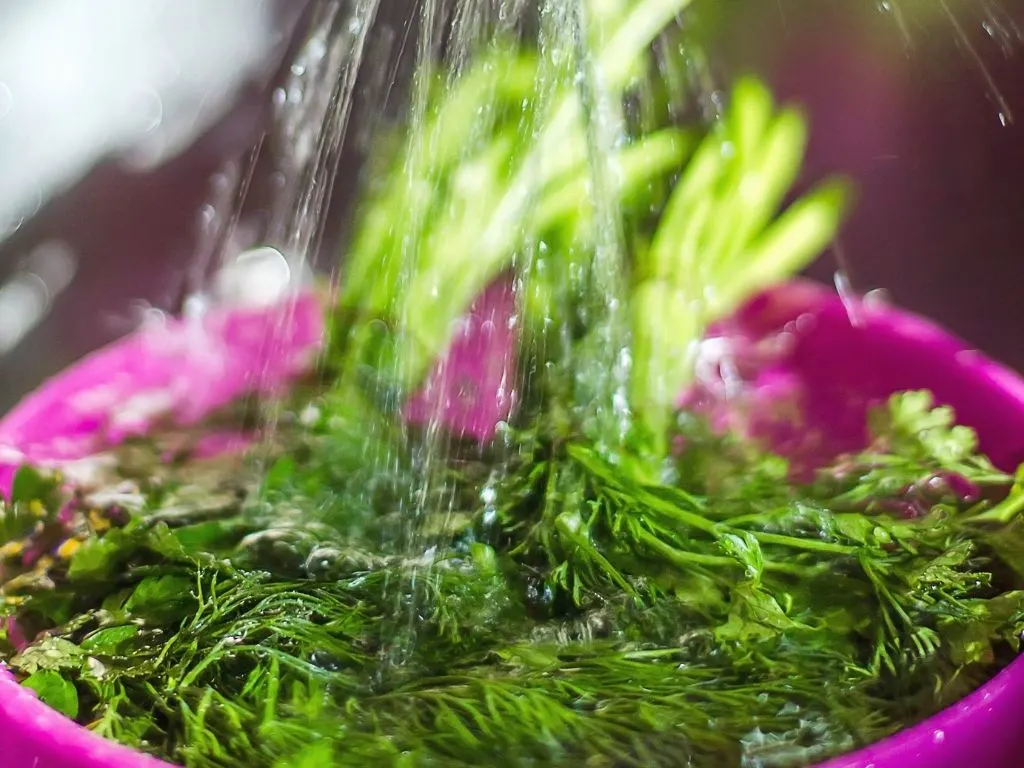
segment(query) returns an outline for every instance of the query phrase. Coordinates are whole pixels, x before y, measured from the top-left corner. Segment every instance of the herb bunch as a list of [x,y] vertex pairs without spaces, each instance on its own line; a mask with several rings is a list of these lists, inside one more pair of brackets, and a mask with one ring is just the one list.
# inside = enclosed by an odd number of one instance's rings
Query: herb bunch
[[[400,468],[370,496],[365,491],[359,452],[316,448],[345,442],[325,424],[301,436],[307,450],[289,449],[261,482],[256,473],[238,494],[238,472],[209,472],[202,484],[204,498],[234,497],[234,506],[181,511],[180,499],[196,493],[193,461],[143,493],[143,509],[81,507],[77,522],[97,527],[68,558],[27,563],[28,550],[6,556],[5,611],[25,629],[43,628],[31,645],[10,654],[10,666],[48,702],[106,736],[191,766],[366,764],[372,760],[397,765],[552,764],[802,766],[875,740],[937,711],[986,679],[1013,656],[1024,621],[1018,558],[1024,535],[1017,520],[1024,491],[978,456],[970,432],[952,424],[948,409],[930,409],[924,393],[906,393],[876,412],[874,446],[822,470],[814,483],[799,488],[787,483],[784,461],[692,428],[679,467],[701,467],[708,457],[732,463],[723,484],[648,485],[641,476],[604,461],[573,434],[516,434],[500,450],[516,449],[502,481],[479,482],[492,457],[465,458],[445,470],[455,485],[448,521],[415,556],[400,551],[402,522],[389,502],[417,480]],[[4,520],[37,541],[67,503],[56,481],[24,469]],[[901,517],[874,508],[878,501],[897,497],[923,505],[923,514]],[[319,510],[288,517],[266,515],[285,501]],[[997,504],[976,499],[991,491],[1006,494]]]

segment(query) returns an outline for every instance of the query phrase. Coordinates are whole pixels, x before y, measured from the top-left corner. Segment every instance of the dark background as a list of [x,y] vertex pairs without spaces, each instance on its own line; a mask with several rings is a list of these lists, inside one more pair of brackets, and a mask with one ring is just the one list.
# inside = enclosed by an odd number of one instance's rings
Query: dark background
[[[811,116],[813,133],[807,169],[808,179],[839,170],[850,174],[861,188],[858,208],[840,238],[843,263],[856,289],[886,288],[895,302],[938,320],[992,355],[1024,371],[1024,259],[1024,43],[1012,23],[1024,25],[1024,2],[1001,0],[990,9],[983,0],[904,0],[904,24],[872,0],[722,0],[735,15],[715,48],[717,65],[724,74],[753,70],[773,81],[780,95],[803,102]],[[228,158],[244,152],[264,131],[269,89],[288,48],[284,41],[226,119],[202,136],[187,153],[154,172],[137,176],[113,162],[100,164],[80,184],[53,201],[0,248],[0,280],[37,243],[56,236],[70,244],[80,259],[77,275],[43,322],[16,348],[0,359],[0,412],[45,378],[95,347],[132,329],[141,304],[173,311],[179,302],[197,246],[197,212],[208,196],[210,178]],[[303,2],[279,2],[282,30],[297,22]],[[831,281],[838,259],[830,253],[810,273]],[[410,4],[397,2],[383,16],[398,30]],[[356,169],[343,166],[340,184],[349,186]],[[955,25],[943,12],[947,7],[959,19]]]

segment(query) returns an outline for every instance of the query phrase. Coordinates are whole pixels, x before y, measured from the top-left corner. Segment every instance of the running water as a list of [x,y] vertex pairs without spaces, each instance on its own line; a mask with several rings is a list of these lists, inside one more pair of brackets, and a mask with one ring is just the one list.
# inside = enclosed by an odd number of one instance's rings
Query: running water
[[912,0],[880,0],[877,4],[878,10],[891,16],[898,27],[908,51],[913,51],[916,35],[921,33],[922,18],[926,21],[929,14],[936,13],[941,16],[956,44],[975,68],[989,98],[995,107],[995,116],[1004,127],[1014,122],[1014,114],[996,79],[986,63],[979,46],[973,39],[972,30],[979,28],[996,44],[1004,56],[1010,57],[1024,39],[1024,34],[1017,20],[998,0],[939,0],[916,3]]
[[[284,666],[340,673],[351,658],[358,673],[352,683],[328,680],[324,688],[295,686],[292,703],[307,696],[314,705],[325,693],[348,712],[362,704],[367,671],[384,679],[397,668],[409,668],[410,651],[419,646],[419,663],[431,655],[422,628],[433,623],[432,632],[452,633],[443,616],[446,598],[470,607],[473,613],[455,623],[455,633],[468,635],[495,622],[480,619],[494,593],[481,594],[481,603],[466,601],[463,592],[452,592],[444,569],[464,567],[480,541],[477,537],[453,535],[464,501],[456,496],[473,482],[458,484],[450,478],[479,455],[475,437],[489,442],[495,431],[462,429],[468,440],[459,440],[459,424],[451,422],[451,399],[487,400],[499,394],[510,404],[530,390],[532,371],[518,369],[514,352],[520,343],[534,350],[557,347],[554,355],[532,355],[539,369],[551,363],[555,372],[543,381],[554,388],[565,383],[566,397],[543,416],[553,422],[554,455],[568,442],[571,456],[579,429],[597,445],[594,452],[585,445],[583,455],[598,464],[606,456],[632,458],[622,449],[635,419],[646,428],[644,407],[665,405],[663,421],[655,421],[652,434],[668,435],[679,406],[675,398],[682,387],[674,377],[703,331],[702,319],[717,305],[725,315],[742,298],[735,287],[717,282],[715,272],[731,272],[736,259],[757,251],[742,238],[747,222],[757,215],[740,205],[736,216],[718,216],[706,211],[700,227],[690,226],[700,213],[683,204],[695,199],[710,206],[714,198],[756,198],[757,167],[730,164],[724,181],[716,174],[723,159],[756,157],[742,122],[731,122],[727,131],[694,131],[698,160],[708,159],[713,172],[705,185],[690,186],[689,170],[702,166],[694,159],[674,187],[692,193],[666,206],[660,190],[673,184],[667,176],[682,165],[690,135],[663,127],[663,118],[643,114],[643,105],[663,98],[643,91],[667,85],[671,91],[689,78],[662,71],[652,75],[657,60],[645,55],[674,16],[688,11],[688,0],[544,0],[535,8],[527,3],[492,4],[478,0],[426,0],[417,8],[415,47],[418,74],[412,85],[407,120],[412,136],[408,144],[381,129],[380,143],[395,150],[379,179],[372,165],[366,187],[372,188],[338,269],[348,303],[331,316],[344,339],[330,338],[324,355],[341,370],[309,400],[288,429],[275,434],[281,413],[270,408],[253,462],[258,473],[266,459],[292,447],[274,438],[290,439],[306,423],[321,426],[319,409],[330,416],[331,396],[347,385],[349,411],[337,417],[330,439],[354,436],[344,450],[355,449],[344,469],[346,482],[356,477],[354,497],[343,515],[398,518],[399,526],[366,524],[363,537],[347,535],[350,519],[323,533],[331,518],[321,510],[334,502],[329,498],[308,498],[310,483],[298,482],[285,500],[277,499],[252,513],[259,530],[243,539],[241,547],[271,544],[258,564],[300,574],[303,585],[283,584],[287,592],[302,592],[310,581],[319,580],[325,597],[338,586],[337,578],[349,579],[343,590],[355,600],[374,563],[387,559],[387,609],[377,612],[378,590],[370,597],[375,609],[361,617],[361,605],[337,604],[341,611],[367,624],[357,632],[335,623],[329,603],[295,599],[290,593],[282,601],[253,600],[243,619],[218,606],[217,625],[231,629],[201,652],[202,645],[186,633],[174,633],[175,643],[192,647],[182,654],[181,673],[166,681],[170,695],[198,693],[204,697],[195,718],[185,709],[184,739],[199,727],[209,730],[209,751],[221,753],[221,743],[204,719],[208,704],[238,723],[251,714],[209,687],[209,695],[196,690],[221,667],[225,678],[244,668],[239,660],[268,663],[236,681],[264,717],[236,730],[259,737],[276,729],[273,708],[286,709],[288,678],[279,674]],[[370,37],[379,9],[378,0],[356,0],[351,4],[326,2],[313,5],[303,42],[280,88],[275,91],[273,123],[264,139],[231,165],[213,183],[211,203],[200,215],[208,229],[192,280],[198,285],[189,308],[201,315],[206,301],[273,304],[288,293],[304,290],[304,274],[320,249],[360,75],[366,68]],[[750,579],[743,586],[756,589],[765,565],[756,539],[724,535],[717,522],[669,500],[666,492],[661,505],[669,508],[660,526],[686,525],[707,536],[704,552],[676,549],[658,535],[634,536],[633,550],[623,553],[633,563],[644,559],[644,547],[662,546],[671,555],[646,575],[610,565],[594,578],[595,587],[582,578],[571,588],[593,590],[602,604],[600,581],[615,579],[624,589],[613,592],[612,600],[627,599],[634,591],[625,574],[659,584],[671,562],[695,564],[694,574],[709,563],[736,571],[737,560]],[[688,668],[690,658],[673,645],[652,651],[649,677],[642,681],[636,660],[648,652],[637,642],[628,654],[619,679],[594,678],[592,694],[575,695],[572,684],[557,692],[537,686],[539,697],[569,696],[565,711],[574,717],[554,743],[571,738],[580,740],[580,754],[599,754],[600,719],[591,731],[576,733],[579,712],[602,711],[604,692],[615,689],[620,700],[637,699],[633,687],[651,693],[667,671]],[[560,546],[587,540],[593,530],[581,511],[604,502],[585,485],[605,483],[595,471],[580,482],[559,483],[560,469],[538,495],[530,485],[522,494],[540,496],[537,511],[512,522],[524,530],[548,528],[547,537],[565,536]],[[654,512],[642,508],[660,492],[644,487],[651,465],[639,458],[636,474],[608,471],[610,497],[621,478],[623,489],[637,484],[645,496],[620,500],[603,525],[619,536],[616,519],[639,526]],[[536,581],[533,561],[555,563],[567,555],[545,553],[546,545],[522,561],[522,580],[502,591],[515,590],[517,610],[523,592],[530,608],[557,605],[557,571]],[[269,152],[275,155],[273,191],[265,219],[247,220],[244,207],[258,173],[257,162]],[[495,711],[486,700],[494,732],[507,730],[519,718],[523,742],[544,737],[552,709],[531,705],[540,719],[523,718],[514,706]],[[480,496],[469,503],[487,515],[509,515],[504,487],[500,501],[497,492],[504,467],[478,461],[489,474],[470,490]],[[740,702],[754,699],[745,666],[735,687],[727,690],[711,723],[707,749],[720,750],[722,741],[714,732]],[[655,213],[671,223],[685,223],[680,236],[632,250],[645,227],[632,225],[628,215],[644,217]],[[662,325],[656,332],[680,335],[682,345],[665,344],[674,357],[667,366],[634,341],[650,328],[650,319]],[[815,725],[805,733],[805,708],[792,708],[786,695],[786,718],[777,731],[802,742],[832,736]],[[412,403],[423,405],[419,426],[406,428],[403,455],[372,433],[381,422],[399,432]],[[758,762],[776,736],[758,720],[759,727],[738,741],[746,764]],[[500,387],[481,386],[480,377],[471,377],[476,388],[461,381],[459,358],[476,354],[474,371],[494,361]],[[329,752],[334,739],[346,751],[359,731],[332,718],[309,733],[323,736]],[[765,541],[773,546],[786,539],[809,553],[820,548],[848,559],[855,548],[767,533]],[[372,483],[405,469],[404,454],[411,454],[412,466],[394,496],[378,504]],[[312,441],[300,447],[316,457],[316,472],[340,470],[330,440]],[[659,720],[683,725],[686,716],[702,721],[701,712],[688,715],[685,705],[657,711],[643,723],[653,735]],[[679,678],[676,690],[662,690],[659,696],[665,700],[700,684],[713,691],[721,671],[708,666],[708,677]],[[697,76],[698,85],[677,89],[680,104],[691,98],[701,107],[699,95],[711,93],[711,107],[717,104],[714,85]],[[609,635],[617,631],[597,615],[598,624],[583,623],[580,631],[570,627],[566,636],[590,639],[594,630]],[[690,733],[678,729],[678,747],[660,749],[666,761],[685,759]],[[744,385],[743,372],[724,359],[720,366],[726,389]],[[635,397],[635,363],[658,381]],[[701,56],[683,47],[683,68],[706,73]],[[400,745],[392,731],[362,735],[383,747]],[[747,598],[738,593],[729,596],[731,624],[747,621],[736,612]],[[627,727],[607,743],[616,749],[618,740],[627,748],[640,742]],[[773,273],[750,269],[738,286],[769,281]],[[538,43],[520,57],[506,46],[523,36]],[[303,539],[274,538],[278,517]],[[520,66],[488,70],[488,55],[497,52],[499,61],[517,60]],[[473,333],[500,340],[496,345],[459,345]],[[728,605],[725,590],[710,587],[715,612]],[[529,702],[530,689],[508,687],[505,698]],[[741,556],[724,562],[718,548],[729,541]],[[456,540],[460,556],[444,560],[439,549]],[[641,202],[631,210],[627,186],[642,187]],[[772,698],[756,695],[768,714],[782,711]],[[259,580],[243,573],[242,601]],[[466,81],[481,85],[467,100],[458,101]],[[802,561],[787,573],[804,578],[813,572]],[[664,633],[671,645],[688,627],[685,623]],[[349,637],[341,641],[319,628],[329,623]],[[396,686],[387,695],[405,701],[414,692]],[[765,144],[768,159],[787,154],[773,142]],[[672,461],[655,446],[656,471]],[[777,619],[784,602],[764,592]],[[296,708],[290,712],[293,722],[306,717],[317,710]],[[445,728],[440,716],[423,724],[427,732]],[[397,728],[416,714],[398,709],[395,716]],[[304,462],[297,451],[285,454],[283,464]],[[215,572],[209,591],[201,580],[202,596],[219,591]],[[619,548],[618,541],[601,542],[599,554]],[[331,481],[324,497],[347,494]],[[841,273],[836,281],[841,293],[849,293],[848,280]],[[474,656],[493,653],[488,642],[471,651]],[[816,702],[822,689],[817,683],[805,700]],[[580,600],[571,611],[551,611],[564,617],[586,607]],[[411,671],[421,676],[437,664],[429,662]],[[642,157],[648,165],[636,165],[637,147],[648,150]],[[369,552],[343,552],[354,541]],[[429,382],[423,400],[414,397],[423,381]],[[568,207],[560,227],[547,225]],[[741,721],[730,726],[737,735],[750,725]],[[147,682],[145,695],[165,695]],[[469,704],[464,715],[476,721],[475,705]],[[512,540],[519,534],[507,527],[500,535]],[[294,612],[303,614],[294,626],[285,620]],[[475,723],[460,726],[474,740]],[[631,714],[634,709],[619,709],[613,696],[611,710]],[[482,571],[473,569],[474,582],[485,582]],[[683,306],[682,321],[668,310]],[[760,90],[747,90],[746,96],[757,101]],[[330,356],[341,343],[340,363]],[[573,426],[560,431],[558,423],[562,418]],[[454,729],[465,719],[461,713],[449,728]],[[453,654],[462,636],[448,643]],[[319,759],[310,752],[305,761],[312,765]],[[801,730],[786,729],[790,717]],[[634,763],[646,762],[645,754],[638,752]],[[781,475],[764,477],[776,486]],[[235,516],[236,493],[228,503]],[[755,102],[754,128],[761,119]],[[503,447],[520,445],[529,443],[510,440]],[[727,587],[728,575],[714,581]],[[541,426],[538,443],[548,439]],[[452,104],[463,107],[440,115]],[[843,627],[865,624],[842,620]],[[368,708],[366,722],[378,716]],[[636,286],[656,289],[638,294]],[[798,626],[787,618],[781,627]],[[629,402],[637,406],[637,416],[630,412]],[[513,640],[529,642],[526,634]],[[482,752],[480,741],[471,751]],[[650,754],[660,750],[656,740]],[[371,369],[365,381],[358,376]]]
[[[596,434],[626,436],[632,424],[626,394],[632,362],[622,253],[628,246],[622,224],[620,151],[629,141],[628,127],[650,95],[627,87],[634,71],[620,63],[637,49],[683,44],[656,34],[677,13],[689,12],[688,0],[660,4],[635,0],[422,0],[398,37],[404,49],[407,31],[414,26],[416,70],[405,123],[417,141],[404,157],[398,197],[412,202],[386,223],[392,250],[378,268],[396,270],[395,296],[412,295],[419,300],[377,307],[398,319],[393,331],[398,349],[417,339],[423,319],[417,308],[464,299],[442,272],[426,287],[417,277],[426,257],[427,229],[461,235],[460,224],[473,210],[474,173],[485,174],[501,103],[511,84],[495,81],[458,128],[461,143],[449,165],[461,167],[451,204],[440,211],[418,204],[423,186],[442,184],[430,162],[450,142],[450,124],[434,120],[431,98],[440,90],[451,93],[486,54],[505,41],[530,36],[536,38],[538,59],[524,98],[517,138],[527,139],[504,159],[507,191],[492,206],[480,208],[479,236],[466,243],[452,236],[449,247],[477,251],[477,263],[505,264],[491,276],[513,296],[512,311],[482,319],[481,324],[505,323],[520,343],[534,348],[559,347],[551,352],[573,370],[580,390],[587,393],[583,416]],[[207,278],[212,264],[224,276],[241,263],[243,276],[258,274],[298,292],[319,250],[371,31],[378,16],[380,0],[316,3],[301,47],[273,100],[273,122],[265,140],[227,167],[213,187],[211,202],[201,213],[209,231],[196,263],[192,303],[201,307],[214,285]],[[401,545],[410,563],[436,561],[427,557],[456,512],[456,498],[437,472],[453,449],[444,396],[429,400],[424,429],[408,433],[419,483],[399,504],[405,524]],[[588,209],[588,225],[557,247],[528,228],[540,198],[564,180],[580,183]],[[712,119],[722,105],[701,49],[684,49],[685,72],[662,70],[676,112],[696,106]],[[416,633],[417,606],[432,575],[426,565],[409,569],[408,583],[392,585],[405,628],[390,643],[385,662],[400,664]],[[254,231],[245,232],[240,216],[258,160],[270,148],[278,159],[268,219]],[[513,354],[499,351],[504,394],[510,402],[530,389],[530,371],[516,371]],[[572,328],[581,323],[596,330],[584,355],[572,352]],[[1012,34],[1013,26],[986,5],[990,34],[1001,41]],[[396,354],[391,363],[396,382],[416,377],[415,360]],[[378,393],[391,412],[399,413],[410,393],[400,387]],[[395,456],[368,454],[367,460],[384,473],[394,469]],[[382,100],[394,87],[395,72],[377,79]],[[894,2],[886,5],[903,28],[908,13]],[[441,372],[435,386],[447,391],[457,384]],[[849,293],[846,271],[836,273],[841,294]],[[1010,113],[988,77],[1002,115]],[[956,17],[943,1],[941,5],[963,38]],[[464,392],[459,397],[488,397],[490,393]],[[257,246],[259,252],[239,255],[239,249]],[[548,290],[547,302],[535,299]]]
[[[265,257],[269,248],[277,251],[286,264],[288,279],[282,289],[301,290],[304,277],[315,261],[323,234],[354,100],[355,85],[380,0],[329,0],[312,4],[303,38],[282,82],[273,92],[271,122],[264,136],[242,156],[229,159],[210,181],[208,199],[197,215],[200,233],[197,251],[188,268],[184,305],[188,313],[201,313],[216,297],[216,275],[223,270],[231,271],[238,259],[258,269],[237,271],[236,276],[241,283],[248,274],[259,280],[258,260],[251,259],[245,252],[258,247]],[[248,216],[247,206],[254,182],[262,173],[270,190],[263,217]]]

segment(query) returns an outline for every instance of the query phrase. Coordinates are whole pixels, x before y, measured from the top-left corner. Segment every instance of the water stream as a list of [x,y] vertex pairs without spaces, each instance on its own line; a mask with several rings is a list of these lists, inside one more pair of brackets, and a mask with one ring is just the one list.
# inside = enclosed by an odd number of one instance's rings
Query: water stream
[[[451,137],[433,123],[432,100],[438,91],[453,91],[479,59],[505,39],[535,38],[538,60],[514,141],[527,137],[498,170],[508,174],[508,193],[485,212],[472,243],[452,241],[452,248],[480,249],[480,261],[512,244],[510,260],[494,277],[508,280],[517,308],[505,321],[516,325],[524,347],[560,347],[551,355],[565,359],[587,397],[582,420],[599,425],[594,432],[625,439],[633,421],[626,394],[632,363],[626,296],[630,278],[620,254],[629,247],[618,190],[620,149],[630,141],[628,127],[651,94],[632,88],[625,106],[620,94],[631,73],[616,60],[641,43],[625,34],[650,35],[690,3],[679,0],[665,19],[656,4],[627,0],[451,0],[421,0],[410,19],[390,37],[404,50],[412,28],[416,71],[404,122],[419,140],[406,159],[399,195],[415,202],[422,186],[442,182],[423,173]],[[238,258],[239,242],[264,248],[261,254],[273,263],[275,252],[285,265],[280,281],[299,291],[310,264],[317,261],[360,76],[368,61],[375,67],[381,100],[393,91],[395,71],[381,75],[383,65],[366,46],[382,5],[380,0],[316,2],[303,42],[283,82],[273,95],[273,119],[264,142],[225,169],[202,216],[209,231],[195,265],[195,296],[210,290],[208,265],[227,268]],[[454,445],[439,408],[421,430],[410,431],[408,439],[420,483],[399,504],[406,523],[401,542],[410,561],[433,563],[440,519],[445,528],[456,501],[435,470],[446,462]],[[411,204],[388,221],[399,296],[418,288],[428,230],[456,231],[473,199],[471,175],[466,171],[467,192],[442,211]],[[537,237],[527,224],[548,184],[570,176],[580,179],[589,214],[586,230],[568,233],[560,243]],[[401,625],[386,645],[384,664],[401,664],[414,641],[425,583],[433,577],[429,565],[410,568],[405,583],[391,585]],[[492,83],[492,95],[458,127],[461,144],[452,163],[486,173],[480,157],[492,145],[504,83]],[[712,119],[720,106],[719,93],[709,78],[704,50],[683,50],[683,77],[667,68],[659,74],[677,85],[690,78],[686,92],[672,94],[678,109],[697,107]],[[270,148],[278,160],[269,215],[255,233],[233,238],[259,156]],[[422,318],[404,304],[379,307],[397,318],[393,332],[397,339],[416,338]],[[550,305],[568,312],[547,311],[527,322],[526,308],[539,284],[555,291]],[[573,328],[581,323],[593,331],[585,358],[572,358]],[[518,392],[529,391],[531,371],[518,371],[508,359],[503,374]],[[1006,39],[1012,28],[993,9],[989,14],[993,38]],[[452,285],[439,278],[431,289],[434,302],[450,301]],[[982,72],[1005,121],[1012,116],[987,72]],[[371,454],[366,459],[381,471],[393,469],[395,456]],[[390,372],[397,381],[407,378],[409,359],[398,355]],[[889,8],[900,26],[907,24],[906,11],[894,3]],[[847,273],[841,269],[836,282],[844,296],[850,289]],[[576,135],[583,136],[581,157],[567,150]],[[941,5],[963,40],[954,10]]]

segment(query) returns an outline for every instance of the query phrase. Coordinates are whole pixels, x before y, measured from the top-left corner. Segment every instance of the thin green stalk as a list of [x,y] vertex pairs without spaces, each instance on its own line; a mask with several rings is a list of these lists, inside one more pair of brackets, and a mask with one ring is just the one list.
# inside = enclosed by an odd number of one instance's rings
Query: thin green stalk
[[841,556],[855,556],[859,551],[857,547],[832,543],[820,540],[800,537],[775,534],[759,531],[750,532],[761,544],[772,544],[794,549],[823,553]]
[[[474,298],[507,267],[518,245],[536,236],[535,232],[523,232],[522,222],[529,220],[531,207],[552,181],[570,171],[575,154],[572,147],[583,139],[580,129],[582,110],[579,95],[572,89],[557,101],[538,137],[526,153],[491,214],[481,226],[475,221],[469,223],[472,228],[460,241],[473,244],[446,249],[444,256],[415,276],[404,298],[402,316],[417,319],[411,325],[417,339],[416,349],[410,352],[406,385],[419,380],[429,362],[447,346],[454,321],[467,310]],[[622,90],[629,84],[632,63],[642,58],[654,39],[692,0],[646,0],[632,11],[597,58],[598,79],[606,90],[606,98],[620,98]],[[445,292],[444,312],[436,300],[436,292],[443,284]]]
[[797,174],[804,154],[806,127],[797,111],[784,110],[774,117],[771,96],[761,85],[745,80],[737,84],[723,122],[706,136],[670,197],[649,251],[639,255],[638,280],[632,294],[633,360],[631,401],[651,450],[652,477],[669,451],[667,440],[679,393],[692,381],[698,345],[707,324],[729,312],[750,295],[800,270],[828,245],[836,231],[847,202],[846,186],[836,181],[812,192],[771,221]]

